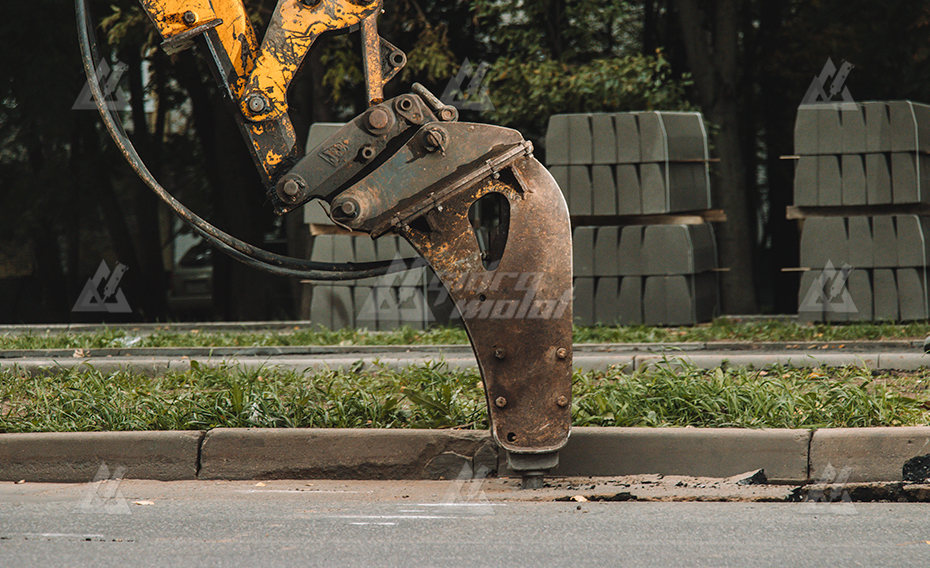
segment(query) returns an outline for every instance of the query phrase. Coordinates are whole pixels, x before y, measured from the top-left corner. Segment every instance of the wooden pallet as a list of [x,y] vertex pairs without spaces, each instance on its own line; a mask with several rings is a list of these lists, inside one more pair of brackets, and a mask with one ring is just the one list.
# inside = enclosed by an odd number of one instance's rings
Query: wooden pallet
[[892,204],[886,205],[829,206],[786,206],[786,218],[790,220],[801,220],[813,217],[845,217],[866,216],[907,215],[930,216],[930,205],[924,204],[896,205]]
[[666,214],[636,215],[623,215],[601,216],[595,215],[571,216],[572,227],[587,226],[614,226],[637,225],[693,225],[707,223],[719,223],[726,222],[727,218],[726,213],[721,209],[694,211]]
[[367,233],[355,231],[334,225],[320,224],[309,224],[310,236],[341,235],[360,237],[369,237],[371,236]]

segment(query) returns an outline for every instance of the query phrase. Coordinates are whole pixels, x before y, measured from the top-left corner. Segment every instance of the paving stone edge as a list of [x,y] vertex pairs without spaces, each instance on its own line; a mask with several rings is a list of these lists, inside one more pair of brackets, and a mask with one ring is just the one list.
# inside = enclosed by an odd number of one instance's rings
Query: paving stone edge
[[[513,475],[487,431],[340,429],[219,429],[206,432],[190,431],[0,434],[0,481],[54,482],[75,483],[115,477],[169,481],[203,479],[454,479],[464,476]],[[574,429],[568,444],[560,453],[560,464],[552,475],[604,477],[641,474],[687,475],[699,477],[726,477],[763,468],[770,482],[787,484],[902,481],[905,461],[923,457],[930,464],[930,427],[797,430],[783,429],[762,430],[683,428],[578,428]]]
[[[697,351],[674,354],[644,353],[636,354],[612,353],[577,353],[574,358],[574,367],[586,371],[605,371],[612,368],[631,372],[647,366],[690,366],[707,369],[723,366],[765,368],[778,365],[805,368],[824,366],[855,366],[875,370],[915,371],[930,366],[930,355],[921,353],[867,352],[757,352],[734,351],[723,353],[703,353]],[[473,353],[450,352],[437,355],[425,355],[421,353],[397,354],[353,354],[257,356],[218,356],[194,357],[201,365],[216,366],[232,366],[246,369],[263,368],[277,368],[299,372],[314,372],[353,367],[360,362],[367,367],[400,370],[441,360],[451,370],[476,369],[477,364]],[[192,359],[188,357],[156,356],[128,357],[99,357],[85,358],[68,356],[58,357],[0,358],[0,370],[11,370],[37,376],[52,374],[76,367],[89,366],[102,372],[129,370],[150,376],[171,371],[183,372],[190,369]]]

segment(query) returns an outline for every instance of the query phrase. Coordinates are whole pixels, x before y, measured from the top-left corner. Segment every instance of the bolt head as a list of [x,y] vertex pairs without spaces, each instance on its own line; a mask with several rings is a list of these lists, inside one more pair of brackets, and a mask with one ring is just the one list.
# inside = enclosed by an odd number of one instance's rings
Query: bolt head
[[425,132],[424,141],[428,151],[433,152],[444,149],[445,143],[446,145],[447,136],[446,132],[440,127],[431,127]]
[[383,129],[389,126],[390,122],[390,115],[382,108],[375,108],[368,114],[368,122],[371,128],[377,130]]
[[557,349],[556,354],[559,359],[564,359],[568,356],[568,351],[565,347]]
[[558,406],[562,407],[566,407],[568,404],[568,398],[565,396],[560,396],[557,400],[557,402]]
[[197,22],[198,18],[196,13],[192,11],[187,11],[183,14],[182,18],[185,24],[192,25]]
[[347,201],[341,205],[342,211],[348,216],[354,216],[357,211],[357,206],[355,202],[351,201]]
[[283,187],[284,192],[288,195],[293,197],[297,195],[300,191],[300,186],[296,180],[291,179],[286,181]]
[[445,107],[439,111],[439,117],[441,121],[448,122],[455,120],[455,112],[454,108],[449,107]]
[[503,408],[507,405],[507,401],[506,398],[502,397],[497,397],[495,401],[495,405],[499,408]]
[[353,199],[349,199],[337,204],[333,204],[332,214],[334,218],[340,219],[347,222],[355,219],[359,216],[360,208],[359,204]]
[[260,113],[264,111],[267,106],[267,102],[263,96],[259,95],[252,95],[248,100],[248,106],[249,110],[253,113]]
[[504,348],[497,348],[494,353],[496,358],[501,360],[505,358],[506,356],[506,352]]

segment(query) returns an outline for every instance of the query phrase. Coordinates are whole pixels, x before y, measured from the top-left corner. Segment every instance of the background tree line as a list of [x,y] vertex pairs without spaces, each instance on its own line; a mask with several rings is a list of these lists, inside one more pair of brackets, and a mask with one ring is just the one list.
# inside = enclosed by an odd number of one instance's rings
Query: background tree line
[[[783,215],[792,198],[793,163],[779,158],[792,153],[794,114],[810,83],[829,58],[855,64],[846,84],[856,101],[907,99],[930,103],[930,0],[874,2],[863,0],[613,0],[386,0],[381,34],[409,54],[408,68],[388,88],[387,96],[400,94],[417,80],[440,94],[465,60],[491,63],[488,84],[494,112],[464,114],[463,119],[495,123],[521,130],[544,156],[545,128],[551,113],[692,109],[702,110],[712,132],[714,202],[726,211],[730,221],[717,227],[722,266],[731,268],[723,277],[724,310],[733,313],[796,311],[797,276],[780,269],[798,265],[798,228]],[[123,287],[132,298],[133,319],[167,320],[165,247],[170,243],[170,227],[154,196],[131,172],[106,135],[95,112],[71,110],[85,82],[77,46],[73,5],[67,0],[36,0],[7,5],[0,29],[5,54],[0,60],[0,320],[7,322],[71,321],[71,306],[102,258],[129,266]],[[290,254],[307,255],[307,242],[294,215],[276,223],[247,152],[196,48],[168,58],[158,47],[159,39],[135,0],[91,1],[103,54],[128,66],[120,85],[131,103],[123,118],[148,166],[181,200],[220,227],[253,244],[286,235]],[[325,36],[307,59],[290,93],[291,114],[301,139],[314,121],[345,121],[364,110],[359,36],[353,34]],[[286,300],[289,283],[214,255],[215,317],[222,319],[293,318],[295,307]],[[276,2],[270,0],[246,1],[260,34]]]

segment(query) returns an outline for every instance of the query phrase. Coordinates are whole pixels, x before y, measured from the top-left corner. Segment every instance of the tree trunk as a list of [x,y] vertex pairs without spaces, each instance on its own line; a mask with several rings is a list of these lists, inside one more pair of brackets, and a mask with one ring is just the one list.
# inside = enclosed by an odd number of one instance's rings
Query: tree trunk
[[[138,297],[136,309],[148,321],[163,320],[167,317],[167,279],[162,254],[164,244],[159,229],[159,198],[132,173],[128,173],[129,186],[134,190],[129,199],[120,200],[114,189],[110,179],[103,188],[113,194],[104,198],[108,203],[102,204],[110,232],[121,258],[128,253],[127,248],[136,243],[132,264],[125,260],[128,267],[127,280],[135,285]],[[121,56],[127,60],[134,142],[141,157],[156,178],[160,178],[162,168],[160,146],[164,140],[154,138],[149,131],[145,108],[145,103],[141,56],[136,49],[127,49]],[[127,230],[119,226],[126,223],[127,219],[134,219],[135,238],[123,243]]]
[[[799,289],[799,274],[795,272],[783,272],[781,268],[798,267],[800,260],[800,238],[797,221],[786,219],[786,208],[793,203],[794,162],[783,160],[779,156],[793,154],[793,126],[795,119],[794,112],[797,102],[789,99],[778,71],[765,57],[760,57],[759,74],[759,114],[765,135],[766,158],[769,204],[769,217],[766,227],[766,235],[771,241],[771,260],[760,267],[761,277],[772,283],[773,291],[773,309],[775,313],[797,313],[798,297],[790,292]],[[759,35],[760,53],[765,54],[777,52],[778,32],[784,27],[787,6],[779,0],[769,0],[761,3]]]
[[[713,195],[716,206],[725,209],[729,221],[717,226],[717,238],[721,265],[729,269],[721,278],[723,313],[742,314],[756,313],[758,309],[753,272],[752,253],[754,246],[754,216],[748,207],[746,175],[740,124],[740,104],[737,94],[737,77],[739,0],[718,0],[704,4],[709,6],[707,12],[702,11],[697,0],[677,0],[678,13],[687,56],[704,113],[709,121],[718,128],[714,141],[717,155],[720,159]],[[704,24],[713,17],[712,31],[709,35]]]
[[655,2],[655,0],[644,0],[642,47],[642,54],[647,57],[655,55],[658,45],[657,39],[658,37],[658,17]]
[[546,28],[547,40],[554,60],[561,60],[564,51],[563,38],[564,29],[566,25],[565,4],[564,0],[547,0]]

